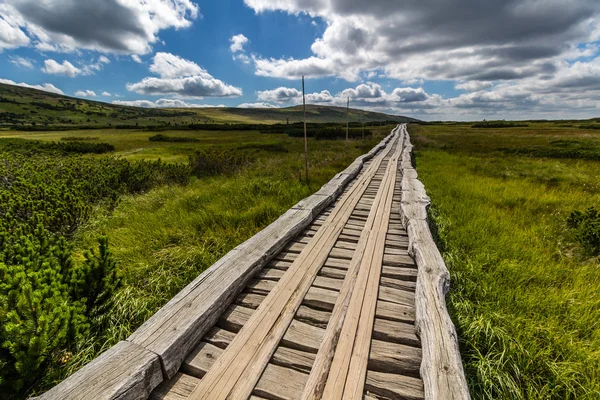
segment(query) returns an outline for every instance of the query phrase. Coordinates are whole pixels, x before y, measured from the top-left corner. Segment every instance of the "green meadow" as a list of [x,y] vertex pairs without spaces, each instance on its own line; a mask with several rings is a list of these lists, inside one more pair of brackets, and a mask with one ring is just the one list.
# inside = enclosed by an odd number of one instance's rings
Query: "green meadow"
[[448,300],[450,311],[458,331],[461,350],[472,397],[478,399],[600,399],[600,265],[598,257],[585,250],[567,223],[573,210],[583,211],[590,207],[600,208],[600,130],[580,129],[580,123],[537,123],[520,127],[474,128],[469,124],[409,125],[415,150],[417,169],[432,201],[430,213],[437,228],[436,236],[453,280]]

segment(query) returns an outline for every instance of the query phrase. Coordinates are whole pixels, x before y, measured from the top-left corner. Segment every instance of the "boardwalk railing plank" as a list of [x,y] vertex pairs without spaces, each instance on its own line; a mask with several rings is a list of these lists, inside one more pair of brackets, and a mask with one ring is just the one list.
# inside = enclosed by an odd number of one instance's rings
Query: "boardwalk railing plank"
[[418,175],[413,166],[412,147],[408,133],[406,131],[402,156],[402,199],[400,209],[400,215],[409,237],[409,252],[414,258],[418,269],[415,304],[416,312],[416,328],[422,344],[422,362],[420,370],[424,386],[425,400],[461,400],[470,399],[459,350],[456,331],[447,311],[445,297],[449,289],[450,277],[442,257],[436,246],[430,231],[427,211],[430,201],[421,182],[417,179]]

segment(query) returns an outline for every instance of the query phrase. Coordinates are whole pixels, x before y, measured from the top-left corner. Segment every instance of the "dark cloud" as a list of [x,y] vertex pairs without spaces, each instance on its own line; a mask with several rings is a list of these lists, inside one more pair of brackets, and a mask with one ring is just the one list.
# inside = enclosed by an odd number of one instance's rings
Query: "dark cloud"
[[117,0],[13,0],[0,10],[0,16],[25,28],[31,37],[38,39],[38,47],[43,50],[75,50],[80,48],[121,53],[136,53],[141,54],[150,51],[150,45],[157,40],[156,33],[162,29],[173,27],[178,28],[187,27],[198,14],[198,7],[189,0],[160,0],[148,2],[128,3]]

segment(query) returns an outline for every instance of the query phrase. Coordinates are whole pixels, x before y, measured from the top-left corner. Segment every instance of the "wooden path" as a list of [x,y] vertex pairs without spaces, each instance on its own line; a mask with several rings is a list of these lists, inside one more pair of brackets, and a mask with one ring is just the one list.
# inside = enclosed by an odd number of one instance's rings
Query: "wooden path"
[[[92,384],[101,394],[103,385],[112,387],[103,398],[202,399],[274,399],[465,399],[469,397],[457,347],[455,330],[446,314],[444,299],[448,278],[446,268],[436,269],[441,259],[436,249],[432,254],[430,235],[423,212],[428,201],[409,160],[411,148],[406,128],[402,124],[369,157],[360,161],[358,172],[333,188],[331,195],[314,196],[298,206],[298,210],[311,209],[310,218],[291,234],[276,229],[276,249],[239,273],[237,283],[225,286],[221,283],[213,284],[203,304],[199,295],[189,295],[206,284],[210,275],[192,284],[126,341],[121,352],[105,355],[110,360],[131,350],[133,356],[140,353],[138,360],[122,367],[121,375],[128,374],[127,384],[105,384],[96,376],[109,361],[99,362],[95,371],[76,374],[41,398],[98,398],[91,393],[68,387]],[[248,241],[255,246],[242,246],[237,252],[258,252],[261,241]],[[111,379],[118,379],[118,373],[110,372]],[[197,318],[187,316],[198,312]],[[155,365],[154,355],[160,363]]]

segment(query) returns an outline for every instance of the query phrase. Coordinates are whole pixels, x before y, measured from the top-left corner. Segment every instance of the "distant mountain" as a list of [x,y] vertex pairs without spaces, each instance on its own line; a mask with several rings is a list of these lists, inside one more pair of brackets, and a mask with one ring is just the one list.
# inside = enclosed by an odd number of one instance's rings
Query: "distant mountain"
[[[178,109],[144,108],[118,105],[96,101],[70,97],[18,86],[0,84],[0,127],[14,127],[49,126],[63,129],[88,127],[95,128],[111,126],[136,125],[140,126],[155,125],[167,125],[171,126],[208,123],[258,123],[297,122],[302,121],[303,115],[302,106],[282,108],[249,109],[241,108],[190,108]],[[346,109],[342,107],[315,105],[307,105],[307,122],[332,122],[341,123],[346,121]],[[419,121],[412,118],[354,109],[350,109],[349,116],[350,122],[365,122],[365,124],[387,121],[404,122]]]

